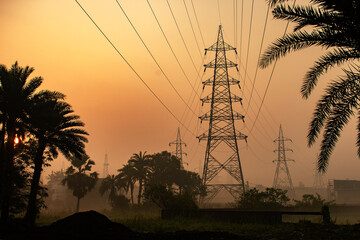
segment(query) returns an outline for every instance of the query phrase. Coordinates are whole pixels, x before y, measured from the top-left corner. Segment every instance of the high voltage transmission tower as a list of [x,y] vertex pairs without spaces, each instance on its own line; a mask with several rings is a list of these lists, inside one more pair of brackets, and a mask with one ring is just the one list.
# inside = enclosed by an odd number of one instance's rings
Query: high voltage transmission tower
[[108,162],[108,156],[106,152],[105,157],[103,169],[103,177],[105,178],[109,175],[108,170],[109,163]]
[[174,145],[175,145],[175,152],[171,152],[174,153],[176,157],[180,160],[181,166],[183,169],[183,155],[186,155],[186,153],[182,151],[183,144],[186,148],[186,143],[182,142],[180,133],[180,129],[178,127],[177,137],[175,141],[169,143],[169,146]]
[[[224,42],[222,27],[220,24],[218,33],[217,42],[205,50],[205,54],[209,51],[215,51],[215,59],[209,63],[204,65],[206,71],[207,68],[214,68],[214,75],[203,83],[204,87],[209,86],[213,89],[209,95],[201,99],[202,103],[210,103],[210,111],[199,117],[202,121],[204,120],[209,121],[209,129],[198,137],[199,141],[207,139],[204,166],[202,180],[207,189],[207,196],[202,201],[207,202],[212,200],[221,190],[225,189],[237,200],[245,191],[244,180],[240,160],[237,140],[246,140],[248,137],[235,129],[235,120],[243,120],[244,116],[238,113],[233,110],[233,102],[241,102],[241,98],[231,93],[230,85],[239,85],[239,80],[230,77],[228,73],[228,68],[237,67],[237,64],[227,59],[225,51],[234,50],[236,54],[237,49]],[[227,172],[230,177],[226,179],[219,174]]]
[[285,142],[287,141],[291,141],[291,139],[285,138],[284,139],[282,128],[282,126],[280,125],[278,138],[273,141],[277,143],[277,149],[273,151],[278,153],[277,154],[277,159],[272,162],[276,162],[276,169],[273,184],[273,188],[278,188],[288,190],[289,194],[293,196],[294,198],[295,193],[292,182],[291,177],[287,163],[289,161],[295,161],[286,157],[286,152],[288,151],[292,151],[292,149],[286,148],[285,147]]
[[316,170],[315,169],[315,174],[313,188],[316,190],[321,190],[325,189],[325,185],[323,179],[323,174]]

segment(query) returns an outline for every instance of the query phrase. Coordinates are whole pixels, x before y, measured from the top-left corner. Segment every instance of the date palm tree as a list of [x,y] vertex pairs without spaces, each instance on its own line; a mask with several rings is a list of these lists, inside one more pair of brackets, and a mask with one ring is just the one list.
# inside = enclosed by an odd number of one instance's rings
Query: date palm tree
[[112,206],[114,206],[118,196],[122,191],[126,189],[127,185],[127,184],[123,178],[122,179],[120,175],[110,175],[108,176],[102,180],[99,190],[100,194],[103,195],[106,193],[108,193],[108,199]]
[[360,67],[352,62],[360,59],[360,2],[353,0],[342,1],[338,0],[310,0],[310,4],[306,6],[293,5],[285,4],[286,0],[269,0],[269,3],[275,6],[273,13],[274,18],[278,19],[287,20],[295,23],[294,31],[281,37],[271,44],[262,56],[259,65],[264,68],[268,66],[274,61],[286,55],[291,52],[314,46],[319,46],[327,49],[327,52],[320,57],[309,70],[305,76],[301,90],[302,96],[307,99],[317,84],[320,77],[330,69],[345,63],[349,63],[351,67],[344,71],[344,76],[340,76],[337,80],[332,81],[325,90],[325,93],[318,102],[311,121],[308,136],[308,145],[312,146],[318,137],[321,131],[324,130],[320,153],[318,157],[318,171],[325,172],[332,152],[343,128],[348,122],[350,117],[358,113],[359,122],[358,129],[358,137],[357,144],[359,158],[360,156],[360,127],[359,96],[360,90],[359,73]]
[[149,172],[150,160],[150,155],[146,154],[146,150],[143,154],[140,150],[139,154],[134,153],[133,155],[128,162],[130,166],[132,166],[135,172],[135,178],[139,183],[138,200],[138,204],[140,204],[142,195],[143,185]]
[[131,204],[134,204],[134,197],[133,199],[134,191],[134,186],[136,179],[136,169],[135,169],[129,164],[127,164],[122,167],[122,168],[118,170],[119,174],[118,176],[124,180],[126,184],[126,188],[125,189],[127,193],[130,189],[130,198]]
[[7,221],[9,215],[10,199],[12,192],[13,179],[12,177],[14,169],[14,142],[16,135],[17,122],[18,122],[22,119],[26,118],[26,112],[30,105],[30,101],[38,87],[40,86],[43,81],[41,77],[34,77],[29,79],[30,75],[33,73],[34,69],[28,66],[24,67],[20,67],[16,61],[9,70],[5,65],[0,65],[0,108],[3,133],[1,137],[2,142],[6,138],[6,143],[4,149],[4,153],[1,157],[1,172],[0,176],[1,180],[1,196],[2,200],[1,205],[1,222],[3,223]]
[[79,157],[85,154],[85,147],[84,143],[88,141],[86,137],[88,133],[82,129],[84,123],[79,120],[79,116],[74,114],[72,107],[61,99],[65,97],[60,93],[47,91],[35,96],[32,101],[32,106],[28,112],[28,118],[26,122],[28,131],[37,138],[37,149],[34,161],[34,170],[31,185],[29,200],[25,217],[25,221],[30,225],[34,223],[37,214],[36,199],[39,187],[39,182],[44,162],[44,154],[47,150],[54,158],[58,157],[58,150],[67,158],[73,161],[72,156]]
[[76,212],[79,212],[80,204],[80,199],[82,198],[90,191],[94,188],[98,178],[97,172],[88,173],[91,169],[95,162],[91,160],[85,153],[83,156],[79,157],[74,156],[70,158],[72,166],[67,169],[65,175],[67,176],[63,179],[62,184],[67,185],[68,188],[73,191],[73,195],[78,198],[77,199]]

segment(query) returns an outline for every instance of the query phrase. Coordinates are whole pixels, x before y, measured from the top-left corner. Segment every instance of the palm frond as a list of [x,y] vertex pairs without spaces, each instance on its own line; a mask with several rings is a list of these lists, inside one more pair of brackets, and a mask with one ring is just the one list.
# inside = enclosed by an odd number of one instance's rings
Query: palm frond
[[[330,47],[334,45],[334,42],[329,39],[329,33],[322,31],[314,30],[313,32],[309,33],[305,31],[300,31],[284,35],[283,37],[278,39],[273,43],[272,43],[261,57],[259,64],[260,68],[264,68],[271,64],[273,61],[278,59],[283,56],[284,56],[292,51],[297,51],[311,46],[315,46]],[[336,36],[331,36],[331,38],[336,38]]]
[[302,96],[307,99],[316,85],[318,81],[319,76],[327,72],[330,68],[336,66],[334,65],[339,65],[347,61],[358,59],[360,58],[360,54],[358,51],[341,48],[336,48],[329,52],[328,52],[322,56],[315,62],[314,66],[310,68],[305,77],[301,90]]
[[298,31],[307,26],[325,27],[324,26],[328,27],[337,23],[341,17],[339,14],[331,11],[327,11],[323,9],[312,6],[291,6],[283,4],[274,8],[273,13],[274,18],[277,19],[285,20],[293,22],[297,24],[294,29],[294,31]]
[[338,81],[333,82],[325,89],[325,93],[318,102],[314,112],[312,121],[311,121],[307,138],[308,140],[308,146],[313,145],[321,130],[325,122],[331,114],[333,106],[345,99],[352,97],[356,100],[360,90],[359,78],[359,74],[353,73],[352,71],[348,71],[344,70],[346,77],[340,77]]
[[318,168],[319,172],[325,172],[329,162],[329,158],[340,135],[341,131],[345,125],[349,122],[349,118],[354,115],[353,109],[358,107],[358,102],[356,98],[355,99],[350,97],[345,101],[341,103],[336,104],[332,110],[329,119],[326,124],[321,145],[320,153],[318,159]]

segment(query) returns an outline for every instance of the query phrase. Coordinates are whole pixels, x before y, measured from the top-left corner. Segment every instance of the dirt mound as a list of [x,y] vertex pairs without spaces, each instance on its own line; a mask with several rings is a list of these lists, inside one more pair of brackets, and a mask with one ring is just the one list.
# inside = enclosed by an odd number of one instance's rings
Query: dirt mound
[[115,223],[110,220],[105,216],[95,211],[89,211],[83,212],[76,213],[63,219],[57,221],[50,225],[51,230],[66,232],[78,232],[76,233],[107,231],[114,231],[112,230],[120,231],[126,233],[133,232],[123,225],[119,223]]

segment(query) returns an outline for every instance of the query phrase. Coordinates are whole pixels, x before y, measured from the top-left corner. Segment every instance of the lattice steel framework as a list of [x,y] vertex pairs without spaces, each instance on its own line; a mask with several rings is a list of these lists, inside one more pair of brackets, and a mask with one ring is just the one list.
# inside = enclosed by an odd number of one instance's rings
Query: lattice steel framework
[[288,151],[292,151],[292,149],[286,148],[285,147],[285,143],[286,141],[290,141],[292,140],[283,136],[282,126],[280,125],[278,138],[273,141],[277,143],[277,149],[273,151],[278,153],[277,154],[277,159],[272,162],[276,162],[276,169],[273,184],[273,188],[277,188],[284,189],[288,190],[289,194],[293,195],[295,194],[289,169],[287,163],[289,161],[295,161],[286,157],[286,152]]
[[108,156],[106,152],[105,157],[103,168],[103,177],[105,178],[109,175],[108,170],[109,163],[108,162]]
[[182,142],[181,137],[180,130],[178,127],[177,136],[177,137],[175,141],[169,143],[169,146],[174,145],[175,145],[175,152],[171,152],[180,160],[181,166],[182,169],[183,167],[183,155],[186,155],[185,151],[184,153],[182,147],[185,146],[186,148],[186,143],[184,142]]
[[[202,179],[207,189],[207,196],[202,200],[206,202],[212,200],[222,189],[226,190],[237,200],[245,190],[243,175],[240,160],[237,140],[246,140],[248,137],[235,129],[235,120],[244,120],[244,116],[238,113],[233,110],[233,102],[242,102],[241,98],[231,93],[230,85],[239,85],[239,80],[229,76],[228,72],[228,68],[237,67],[237,64],[231,61],[226,58],[226,51],[234,50],[236,54],[236,49],[225,42],[223,36],[222,27],[220,24],[218,33],[217,42],[205,50],[205,54],[209,51],[215,51],[215,59],[209,63],[204,65],[206,71],[207,68],[214,68],[214,75],[203,83],[204,87],[209,86],[213,88],[210,94],[201,99],[202,103],[210,103],[210,111],[199,117],[203,121],[209,121],[209,129],[198,137],[199,141],[203,140],[207,140],[203,173]],[[225,171],[233,178],[235,183],[218,183],[213,179],[221,173]],[[227,150],[229,156],[215,156],[216,149],[220,147]]]

